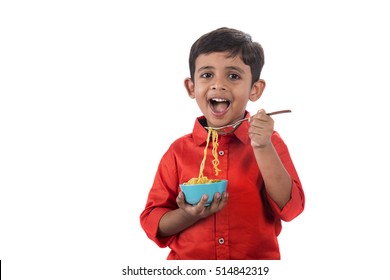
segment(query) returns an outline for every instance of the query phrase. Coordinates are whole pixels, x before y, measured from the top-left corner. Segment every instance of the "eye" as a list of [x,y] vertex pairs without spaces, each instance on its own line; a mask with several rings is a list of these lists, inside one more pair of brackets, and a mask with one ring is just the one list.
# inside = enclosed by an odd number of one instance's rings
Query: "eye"
[[211,78],[213,75],[210,73],[203,73],[202,75],[201,73],[201,78]]
[[236,80],[240,79],[240,76],[238,74],[232,73],[234,74],[230,74],[228,75],[229,79]]

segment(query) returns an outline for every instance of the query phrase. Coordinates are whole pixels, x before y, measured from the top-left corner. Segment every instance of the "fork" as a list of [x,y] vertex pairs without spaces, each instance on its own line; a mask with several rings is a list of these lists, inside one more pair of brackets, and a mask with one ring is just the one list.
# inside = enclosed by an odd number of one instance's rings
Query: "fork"
[[[219,127],[205,127],[206,129],[210,129],[215,130],[220,134],[222,135],[232,133],[235,131],[239,124],[240,124],[245,121],[247,121],[251,119],[251,117],[247,118],[245,118],[238,121],[232,124]],[[271,113],[266,113],[268,116],[285,113],[289,113],[293,111],[289,110],[278,110],[280,111],[269,112]]]

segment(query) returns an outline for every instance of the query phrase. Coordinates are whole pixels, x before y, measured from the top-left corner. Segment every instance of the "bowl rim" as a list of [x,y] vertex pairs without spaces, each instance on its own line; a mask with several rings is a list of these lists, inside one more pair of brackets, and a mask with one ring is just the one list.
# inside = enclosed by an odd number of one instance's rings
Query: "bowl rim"
[[219,179],[217,180],[221,180],[220,181],[208,183],[196,184],[190,184],[182,183],[178,185],[182,186],[199,186],[210,185],[217,184],[226,183],[229,181],[226,179]]

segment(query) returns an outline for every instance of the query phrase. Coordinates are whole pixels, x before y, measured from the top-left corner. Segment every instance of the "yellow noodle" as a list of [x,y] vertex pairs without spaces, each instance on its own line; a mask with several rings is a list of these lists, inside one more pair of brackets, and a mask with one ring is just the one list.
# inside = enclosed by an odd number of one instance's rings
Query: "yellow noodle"
[[212,161],[213,166],[215,171],[215,175],[218,176],[219,172],[221,171],[218,167],[219,163],[218,154],[217,148],[218,150],[218,133],[214,130],[210,129],[208,130],[212,130],[212,142],[213,146],[212,153],[214,158]]
[[208,179],[203,173],[207,156],[207,152],[210,140],[210,136],[211,136],[213,148],[212,151],[213,158],[212,163],[214,168],[215,174],[217,177],[221,170],[218,167],[219,163],[218,156],[218,135],[217,131],[214,130],[210,128],[208,128],[208,132],[206,144],[203,155],[203,157],[202,161],[200,165],[200,169],[198,178],[193,178],[191,179],[187,182],[184,184],[203,184],[217,182],[221,180],[215,179]]
[[210,129],[209,128],[208,132],[206,144],[203,155],[203,158],[200,167],[200,169],[198,177],[198,181],[201,181],[204,176],[203,173],[205,165],[205,163],[207,156],[207,152],[210,139],[210,137],[212,130]]

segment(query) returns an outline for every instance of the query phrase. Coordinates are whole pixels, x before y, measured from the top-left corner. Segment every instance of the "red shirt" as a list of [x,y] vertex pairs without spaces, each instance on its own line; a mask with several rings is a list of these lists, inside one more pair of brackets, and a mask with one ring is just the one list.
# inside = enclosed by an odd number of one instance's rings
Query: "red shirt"
[[291,200],[281,210],[268,195],[263,184],[263,179],[255,158],[248,133],[249,123],[244,121],[233,134],[219,137],[219,168],[222,170],[216,178],[211,162],[212,156],[212,146],[210,142],[204,172],[204,177],[213,178],[228,179],[227,191],[229,195],[227,205],[217,213],[199,221],[176,235],[168,237],[157,237],[159,220],[168,211],[178,208],[176,198],[180,190],[179,184],[198,176],[206,142],[207,134],[201,123],[205,123],[204,117],[199,117],[196,121],[192,134],[186,135],[174,141],[160,161],[153,185],[150,191],[145,208],[140,217],[141,225],[148,237],[161,247],[169,246],[171,251],[166,259],[198,260],[203,259],[280,259],[279,247],[277,237],[282,229],[281,220],[290,221],[301,213],[304,208],[304,193],[298,176],[288,151],[287,147],[277,132],[273,133],[271,140],[292,180]]

